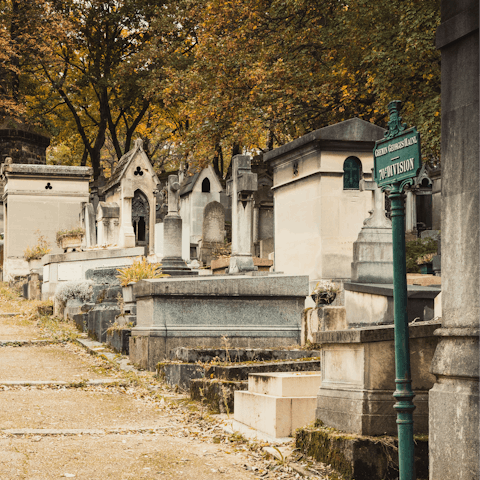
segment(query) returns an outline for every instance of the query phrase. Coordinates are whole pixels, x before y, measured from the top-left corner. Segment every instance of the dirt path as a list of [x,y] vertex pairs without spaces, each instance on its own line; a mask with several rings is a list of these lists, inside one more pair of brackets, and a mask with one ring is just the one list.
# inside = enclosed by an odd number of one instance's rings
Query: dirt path
[[151,373],[122,371],[103,358],[92,355],[73,341],[78,334],[72,326],[35,314],[36,304],[22,300],[0,285],[0,307],[3,312],[23,312],[18,316],[0,316],[0,480],[31,479],[38,480],[59,478],[94,479],[179,479],[206,480],[227,479],[244,480],[257,478],[272,479],[291,479],[300,477],[288,466],[266,457],[260,445],[251,445],[237,435],[230,435],[199,406],[155,379]]

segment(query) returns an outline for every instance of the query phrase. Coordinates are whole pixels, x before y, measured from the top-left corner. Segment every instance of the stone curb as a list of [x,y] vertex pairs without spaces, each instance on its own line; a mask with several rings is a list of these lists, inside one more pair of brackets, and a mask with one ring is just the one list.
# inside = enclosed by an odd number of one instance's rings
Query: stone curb
[[95,379],[94,380],[80,381],[82,380],[69,382],[65,381],[0,381],[0,386],[65,386],[75,388],[81,386],[96,386],[103,385],[124,386],[128,385],[124,382],[122,382],[113,380]]
[[0,340],[0,347],[7,347],[11,346],[15,347],[30,346],[56,345],[54,344],[65,344],[68,342],[65,340]]
[[124,371],[130,371],[135,372],[138,370],[130,363],[128,358],[123,357],[119,354],[112,353],[109,349],[107,349],[103,343],[86,338],[78,338],[74,340],[76,344],[84,348],[92,354],[98,356],[106,358],[109,361],[113,363],[120,369]]
[[121,434],[136,433],[161,433],[165,430],[174,427],[170,426],[164,426],[166,427],[138,428],[133,428],[129,427],[110,429],[32,429],[27,428],[23,429],[6,429],[0,430],[0,434],[5,434],[15,436],[31,435],[44,436],[54,436],[95,435]]

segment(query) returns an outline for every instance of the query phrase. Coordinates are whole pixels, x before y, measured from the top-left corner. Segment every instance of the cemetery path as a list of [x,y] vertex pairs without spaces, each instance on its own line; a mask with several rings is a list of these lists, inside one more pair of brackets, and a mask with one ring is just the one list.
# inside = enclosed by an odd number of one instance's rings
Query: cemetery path
[[[176,392],[155,378],[151,372],[123,371],[105,357],[92,355],[74,341],[80,335],[71,324],[37,312],[42,303],[22,300],[0,283],[0,480],[21,479],[45,480],[57,478],[98,479],[176,479],[209,480],[226,479],[245,480],[257,478],[272,479],[291,479],[300,477],[286,463],[265,455],[260,444],[247,443],[240,435],[226,433],[217,420],[208,416],[201,405]],[[19,313],[15,316],[2,316],[2,312]]]
[[[169,403],[172,394],[158,387],[164,395],[150,396],[143,388],[114,369],[105,360],[88,355],[81,347],[66,343],[57,345],[29,344],[15,347],[7,346],[0,349],[0,479],[47,479],[56,478],[103,479],[223,479],[227,478],[250,479],[255,476],[242,466],[248,461],[244,454],[235,455],[234,448],[199,440],[201,430],[185,423],[185,412],[182,405]],[[184,400],[177,395],[176,400]]]

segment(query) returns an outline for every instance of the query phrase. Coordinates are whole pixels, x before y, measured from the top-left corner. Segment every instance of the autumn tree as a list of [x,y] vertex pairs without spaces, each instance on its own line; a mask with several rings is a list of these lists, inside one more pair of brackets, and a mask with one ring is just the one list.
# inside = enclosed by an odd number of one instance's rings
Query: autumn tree
[[422,134],[425,156],[438,155],[440,72],[440,58],[434,47],[434,34],[439,21],[439,1],[394,0],[387,5],[377,0],[351,0],[343,3],[331,0],[233,0],[227,3],[220,0],[191,0],[190,11],[198,19],[195,49],[189,53],[192,60],[188,71],[171,77],[167,89],[172,100],[179,103],[183,114],[191,123],[182,145],[196,156],[199,163],[209,162],[218,157],[223,148],[232,149],[240,145],[250,150],[265,151],[315,129],[356,116],[385,127],[386,107],[390,99],[399,98],[405,102],[403,117],[410,124],[416,124]]

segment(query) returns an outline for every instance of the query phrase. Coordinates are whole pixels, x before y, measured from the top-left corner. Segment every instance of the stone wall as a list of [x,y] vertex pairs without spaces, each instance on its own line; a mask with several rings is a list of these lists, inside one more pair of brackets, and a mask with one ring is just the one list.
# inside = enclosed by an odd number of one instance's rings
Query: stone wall
[[42,135],[18,129],[0,129],[0,161],[3,162],[6,157],[12,157],[12,163],[21,164],[46,164],[46,150],[50,143],[50,139]]

